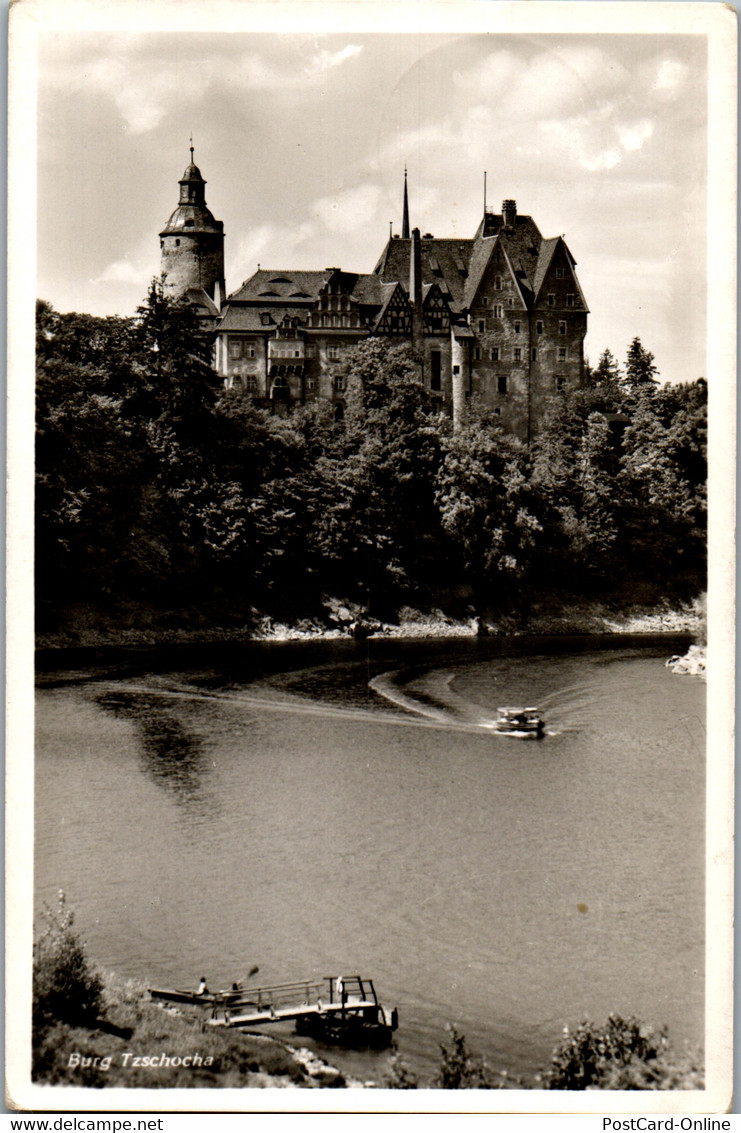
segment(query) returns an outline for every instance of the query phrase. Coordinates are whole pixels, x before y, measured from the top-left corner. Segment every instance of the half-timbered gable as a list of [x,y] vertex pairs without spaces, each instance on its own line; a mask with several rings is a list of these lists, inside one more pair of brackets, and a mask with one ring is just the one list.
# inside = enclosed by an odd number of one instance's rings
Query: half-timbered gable
[[425,335],[449,335],[450,327],[450,310],[449,305],[438,284],[434,283],[427,290],[423,303]]
[[413,312],[408,296],[400,283],[392,287],[380,312],[374,328],[377,334],[411,337]]

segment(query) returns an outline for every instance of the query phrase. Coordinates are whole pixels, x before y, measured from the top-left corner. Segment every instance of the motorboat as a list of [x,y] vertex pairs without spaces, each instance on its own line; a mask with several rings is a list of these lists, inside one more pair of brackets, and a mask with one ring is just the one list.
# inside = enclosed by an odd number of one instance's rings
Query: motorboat
[[493,728],[499,733],[520,738],[542,738],[545,725],[536,707],[516,707],[508,706],[497,708],[497,719]]

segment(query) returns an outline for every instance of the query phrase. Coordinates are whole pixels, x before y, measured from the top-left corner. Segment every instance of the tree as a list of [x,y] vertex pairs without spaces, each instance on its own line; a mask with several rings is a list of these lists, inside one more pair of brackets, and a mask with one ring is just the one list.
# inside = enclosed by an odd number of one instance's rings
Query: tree
[[607,347],[600,356],[597,367],[593,370],[589,366],[585,366],[585,386],[589,388],[600,388],[614,391],[619,387],[621,376],[619,364]]
[[589,1021],[582,1022],[573,1033],[566,1027],[559,1045],[554,1051],[550,1066],[543,1076],[545,1088],[552,1090],[622,1089],[703,1089],[703,1075],[697,1061],[690,1056],[677,1058],[673,1052],[665,1029],[656,1030],[633,1017],[624,1018],[618,1014],[611,1014],[604,1025],[598,1027]]
[[639,337],[635,337],[632,342],[627,353],[625,373],[622,383],[627,390],[635,390],[642,387],[655,385],[657,381],[658,370],[654,363],[654,355],[645,349],[642,345]]
[[41,912],[46,926],[36,937],[33,948],[33,1022],[36,1033],[57,1022],[65,1022],[73,1025],[94,1023],[103,1008],[103,985],[98,975],[90,968],[83,943],[73,928],[75,914],[66,907],[65,893],[59,891],[57,910],[52,911],[46,905]]
[[346,371],[348,394],[343,428],[315,467],[322,480],[320,495],[325,504],[312,537],[316,538],[330,577],[349,588],[351,596],[381,616],[393,616],[400,605],[414,601],[424,602],[445,578],[445,562],[439,520],[434,497],[434,481],[441,458],[440,438],[429,393],[420,383],[415,359],[407,346],[391,345],[374,338],[355,347]]
[[443,460],[437,475],[435,496],[443,530],[459,557],[458,573],[470,584],[477,615],[483,615],[489,611],[508,612],[521,605],[522,583],[530,566],[535,534],[540,530],[539,521],[530,508],[525,446],[515,438],[503,432],[494,420],[473,410],[460,429],[445,439]]

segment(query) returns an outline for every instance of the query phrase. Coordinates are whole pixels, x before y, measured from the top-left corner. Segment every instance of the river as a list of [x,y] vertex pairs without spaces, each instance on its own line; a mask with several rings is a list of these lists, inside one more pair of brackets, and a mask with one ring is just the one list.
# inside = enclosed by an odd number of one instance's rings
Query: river
[[[686,638],[595,638],[269,643],[225,646],[47,652],[39,654],[36,715],[35,888],[37,907],[64,889],[91,956],[104,968],[160,986],[194,986],[204,973],[212,986],[228,986],[259,964],[258,985],[347,973],[371,977],[384,1004],[399,1008],[398,1047],[406,1065],[426,1082],[436,1066],[446,1023],[454,1024],[491,1066],[527,1080],[546,1063],[564,1025],[616,1011],[668,1026],[675,1045],[700,1045],[703,1038],[705,685],[665,669],[665,659],[688,643]],[[546,720],[547,736],[536,742],[496,736],[489,727],[499,704],[537,704]],[[382,1079],[387,1053],[331,1051],[324,1056],[360,1078]]]

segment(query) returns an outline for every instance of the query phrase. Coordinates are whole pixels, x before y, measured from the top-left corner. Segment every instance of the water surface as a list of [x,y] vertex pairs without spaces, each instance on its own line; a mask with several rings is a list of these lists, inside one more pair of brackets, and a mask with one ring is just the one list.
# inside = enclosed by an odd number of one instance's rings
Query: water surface
[[[194,986],[204,973],[212,986],[227,986],[258,963],[261,984],[355,972],[372,977],[384,1002],[400,1011],[398,1045],[406,1063],[424,1078],[436,1065],[445,1022],[454,1023],[494,1067],[529,1076],[546,1062],[563,1026],[617,1011],[668,1026],[676,1044],[701,1042],[703,1025],[704,871],[704,684],[672,674],[663,663],[681,642],[646,638],[284,644],[44,654],[39,657],[36,780],[36,895],[40,903],[64,888],[93,957],[104,967],[160,985]],[[491,733],[498,704],[538,704],[549,732],[541,742],[523,742]],[[367,1078],[384,1074],[386,1054],[337,1054],[336,1063]]]

